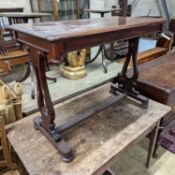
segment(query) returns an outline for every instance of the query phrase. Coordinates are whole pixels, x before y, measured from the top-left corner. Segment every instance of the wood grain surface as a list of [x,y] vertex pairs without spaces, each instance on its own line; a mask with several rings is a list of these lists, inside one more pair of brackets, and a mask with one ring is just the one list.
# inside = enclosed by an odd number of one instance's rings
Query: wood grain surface
[[175,71],[174,66],[175,68],[175,59],[174,61],[175,56],[175,52],[173,52],[169,54],[161,57],[157,59],[147,63],[139,66],[140,74],[140,75],[139,79],[142,80],[149,82],[150,84],[154,84],[157,86],[164,88],[168,90],[169,89],[174,90],[175,88],[175,81],[172,81],[173,76],[174,78]]
[[172,112],[174,112],[175,110],[175,82],[173,81],[175,73],[174,67],[175,65],[175,53],[174,51],[166,55],[160,57],[147,63],[143,64],[139,66],[140,74],[140,76],[137,84],[137,88],[141,93],[150,98],[156,101],[167,105],[171,107],[172,107]]
[[[38,131],[34,130],[32,119],[39,115],[39,112],[33,115],[8,126],[9,129],[8,138],[11,144],[30,175],[100,175],[119,158],[120,154],[133,144],[136,143],[146,136],[163,116],[170,111],[171,108],[150,100],[148,109],[143,109],[135,102],[129,99],[125,99],[105,110],[96,114],[89,119],[68,130],[63,133],[64,139],[73,147],[75,158],[71,163],[64,163],[60,155],[50,142]],[[109,85],[108,84],[72,99],[71,99],[55,106],[57,115],[56,120],[57,125],[63,124],[63,123],[87,109],[100,104],[101,102],[110,98],[116,98],[108,93]]]
[[160,25],[160,26],[164,23],[164,19],[145,18],[117,17],[109,17],[105,18],[92,19],[76,20],[72,20],[52,22],[48,22],[32,24],[19,24],[11,26],[10,28],[16,31],[20,32],[50,41],[59,40],[69,38],[76,38],[81,36],[85,37],[91,35],[97,35],[103,32],[107,34],[107,33],[111,32],[124,30],[124,31],[128,29],[133,30],[140,27],[153,27]]

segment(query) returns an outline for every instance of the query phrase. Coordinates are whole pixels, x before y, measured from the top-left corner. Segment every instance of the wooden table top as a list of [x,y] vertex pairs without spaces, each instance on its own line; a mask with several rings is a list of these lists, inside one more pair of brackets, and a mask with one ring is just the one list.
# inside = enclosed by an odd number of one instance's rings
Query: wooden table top
[[29,12],[30,13],[24,12],[3,12],[5,13],[0,13],[0,16],[3,17],[7,17],[11,18],[9,17],[14,18],[38,18],[48,16],[52,15],[50,13],[46,13],[32,12],[31,13]]
[[[170,111],[170,108],[159,103],[150,100],[148,109],[143,109],[133,101],[128,99],[124,99],[105,110],[94,115],[87,120],[68,130],[63,133],[64,137],[74,150],[75,158],[71,163],[64,163],[59,153],[41,132],[34,129],[33,123],[32,119],[41,114],[37,113],[8,126],[10,129],[8,133],[8,138],[10,143],[13,147],[25,167],[30,175],[100,175],[119,158],[122,152],[126,150],[130,146],[136,143],[142,139],[152,130],[155,125],[164,115]],[[57,115],[58,113],[60,117],[56,117],[56,123],[60,125],[69,119],[74,117],[81,112],[99,104],[103,101],[109,100],[111,98],[117,98],[108,93],[109,85],[108,84],[71,100],[66,101],[64,103],[55,106]]]
[[146,82],[151,85],[154,85],[162,88],[167,89],[167,94],[169,90],[175,90],[175,81],[173,81],[173,80],[175,73],[175,68],[174,70],[175,64],[175,52],[173,52],[166,55],[160,57],[156,59],[146,63],[139,66],[140,73],[139,78],[139,80]]
[[[10,26],[11,29],[22,33],[46,40],[51,41],[67,39],[90,36],[99,34],[104,33],[108,34],[109,33],[118,31],[127,32],[132,32],[134,29],[136,33],[136,30],[140,27],[151,27],[160,25],[160,26],[164,24],[165,20],[164,19],[144,18],[121,17],[120,17],[107,17],[109,18],[105,18],[78,20],[72,20],[52,22],[48,22],[29,24],[18,24]],[[138,36],[143,35],[138,32]]]
[[121,11],[121,9],[117,8],[105,8],[103,9],[84,9],[84,12],[95,13],[109,13],[115,11]]
[[10,7],[6,8],[0,8],[0,12],[17,12],[18,11],[22,12],[24,8],[25,7]]

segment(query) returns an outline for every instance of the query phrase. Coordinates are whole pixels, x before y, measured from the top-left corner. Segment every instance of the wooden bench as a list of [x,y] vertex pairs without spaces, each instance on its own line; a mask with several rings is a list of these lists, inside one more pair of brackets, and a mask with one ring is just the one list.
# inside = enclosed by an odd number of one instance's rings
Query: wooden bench
[[[156,47],[157,48],[150,49],[146,51],[142,52],[138,54],[138,64],[142,64],[152,60],[161,56],[167,54],[168,50],[166,48]],[[123,59],[122,57],[122,59],[117,62],[120,63],[124,64],[124,62],[126,58]],[[129,66],[132,66],[132,62],[128,63],[131,65]]]
[[[73,148],[75,157],[73,161],[69,163],[62,162],[62,157],[44,135],[39,131],[34,129],[33,119],[41,114],[38,113],[34,114],[15,123],[8,126],[8,137],[9,141],[19,158],[22,162],[29,175],[37,174],[48,175],[62,174],[67,175],[100,175],[114,163],[127,148],[143,139],[152,130],[152,138],[150,143],[147,164],[148,167],[154,145],[160,120],[166,113],[170,112],[170,108],[154,101],[150,100],[148,109],[143,109],[134,101],[126,98],[104,110],[92,116],[88,119],[66,131],[63,133],[66,140]],[[75,118],[78,114],[95,107],[96,108],[101,105],[117,98],[109,93],[110,84],[107,84],[82,95],[59,104],[55,107],[57,116],[62,115],[56,118],[56,124],[62,124],[71,119]]]
[[[138,64],[142,64],[155,59],[161,56],[166,55],[170,50],[171,52],[172,48],[174,34],[170,32],[166,32],[164,33],[163,33],[161,37],[157,40],[156,47],[142,52],[138,53]],[[123,64],[126,58],[123,58],[118,61],[118,62]],[[132,66],[132,62],[129,62],[130,66]]]
[[175,74],[175,68],[174,70],[175,64],[175,51],[171,53],[166,55],[156,59],[156,60],[151,61],[139,66],[140,75],[139,78],[137,85],[137,89],[144,95],[154,100],[163,104],[169,105],[172,109],[172,110],[171,114],[166,116],[163,120],[162,126],[165,126],[175,118],[174,116],[175,112],[175,80],[174,82]]

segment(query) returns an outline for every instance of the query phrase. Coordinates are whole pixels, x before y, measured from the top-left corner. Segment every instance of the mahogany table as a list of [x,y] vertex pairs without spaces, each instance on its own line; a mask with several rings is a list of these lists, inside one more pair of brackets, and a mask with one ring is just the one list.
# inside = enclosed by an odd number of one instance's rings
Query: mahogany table
[[[59,151],[63,156],[63,160],[67,162],[71,161],[74,157],[72,149],[64,139],[61,133],[67,129],[91,116],[95,113],[113,104],[113,103],[126,97],[127,95],[141,102],[144,106],[148,106],[148,100],[139,94],[135,89],[136,82],[139,74],[137,67],[137,54],[139,39],[140,36],[151,33],[160,32],[165,21],[162,19],[157,19],[121,17],[111,17],[107,18],[79,20],[75,20],[29,24],[20,24],[12,25],[10,28],[15,31],[18,41],[24,44],[29,48],[29,52],[34,68],[36,77],[38,93],[38,107],[41,113],[42,117],[39,117],[34,120],[35,127],[41,131]],[[58,127],[55,126],[55,113],[51,99],[46,79],[44,61],[46,57],[53,60],[58,60],[68,52],[71,51],[112,42],[123,39],[129,39],[129,51],[122,72],[113,80],[113,84],[110,91],[115,95],[117,90],[123,93],[122,95],[116,97],[115,101],[112,101],[104,103],[94,109],[90,109],[81,115],[76,116],[73,120],[66,122],[65,124]],[[129,77],[127,76],[128,64],[132,58],[133,64],[133,75]]]

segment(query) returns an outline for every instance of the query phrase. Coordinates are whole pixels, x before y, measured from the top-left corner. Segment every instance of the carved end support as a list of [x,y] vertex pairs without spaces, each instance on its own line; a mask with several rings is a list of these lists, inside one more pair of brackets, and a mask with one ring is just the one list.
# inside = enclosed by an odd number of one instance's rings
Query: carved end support
[[73,154],[73,152],[71,148],[68,144],[69,143],[65,142],[61,136],[55,129],[50,131],[51,132],[45,131],[47,130],[43,127],[42,123],[43,125],[43,119],[42,121],[41,117],[38,117],[33,120],[35,129],[40,130],[53,145],[62,155],[63,157],[63,161],[67,163],[72,161],[74,157]]

